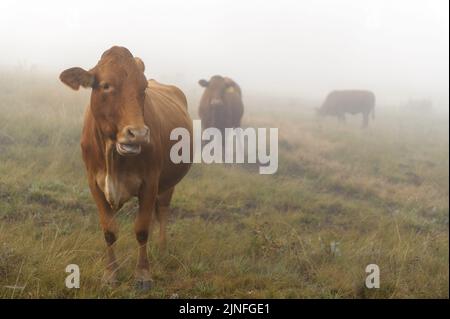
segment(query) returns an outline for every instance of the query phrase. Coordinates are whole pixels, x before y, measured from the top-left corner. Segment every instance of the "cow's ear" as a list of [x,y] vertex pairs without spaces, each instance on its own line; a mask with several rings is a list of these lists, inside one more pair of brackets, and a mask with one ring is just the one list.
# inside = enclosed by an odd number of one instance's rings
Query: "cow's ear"
[[145,65],[143,61],[138,57],[136,57],[134,58],[137,65],[139,69],[140,70],[142,71],[140,72],[144,72],[145,70]]
[[63,71],[60,75],[60,80],[67,85],[73,89],[78,90],[80,86],[85,88],[89,87],[93,87],[95,80],[95,76],[89,72],[83,69],[78,67],[74,67]]
[[198,81],[199,85],[203,87],[207,87],[209,83],[207,83],[209,82],[203,79],[202,79]]

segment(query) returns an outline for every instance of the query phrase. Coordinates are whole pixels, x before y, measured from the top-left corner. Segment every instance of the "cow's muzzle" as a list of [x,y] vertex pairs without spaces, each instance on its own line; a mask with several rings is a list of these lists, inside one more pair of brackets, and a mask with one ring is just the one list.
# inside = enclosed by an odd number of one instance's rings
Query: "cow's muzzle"
[[217,98],[213,98],[210,102],[210,106],[214,108],[220,108],[224,106],[224,104],[223,100]]
[[147,126],[143,125],[144,126],[126,126],[122,131],[122,133],[118,140],[116,144],[116,149],[119,154],[124,156],[129,155],[135,155],[140,154],[143,144],[147,144],[150,140],[149,129]]

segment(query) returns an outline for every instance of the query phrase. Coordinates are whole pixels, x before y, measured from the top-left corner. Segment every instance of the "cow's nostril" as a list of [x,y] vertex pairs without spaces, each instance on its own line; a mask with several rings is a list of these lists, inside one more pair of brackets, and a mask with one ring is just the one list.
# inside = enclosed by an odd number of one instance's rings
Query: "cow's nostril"
[[135,138],[136,135],[135,134],[131,128],[129,128],[128,130],[127,128],[127,133],[130,138]]
[[149,132],[149,128],[145,125],[141,127],[129,126],[125,127],[123,131],[125,136],[129,141],[130,142],[137,142],[146,141],[148,138]]

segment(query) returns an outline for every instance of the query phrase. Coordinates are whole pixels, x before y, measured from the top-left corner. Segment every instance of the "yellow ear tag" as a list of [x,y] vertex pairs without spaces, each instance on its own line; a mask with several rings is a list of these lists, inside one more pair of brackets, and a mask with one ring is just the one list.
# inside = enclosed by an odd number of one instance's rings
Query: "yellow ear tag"
[[233,86],[231,86],[227,88],[226,91],[227,93],[231,93],[235,92],[235,90]]

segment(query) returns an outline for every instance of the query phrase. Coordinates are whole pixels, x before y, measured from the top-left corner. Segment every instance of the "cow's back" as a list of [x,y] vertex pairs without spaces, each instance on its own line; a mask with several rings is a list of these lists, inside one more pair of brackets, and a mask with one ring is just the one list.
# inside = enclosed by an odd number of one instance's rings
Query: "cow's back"
[[325,112],[332,115],[340,115],[346,113],[356,114],[357,113],[368,113],[374,108],[375,102],[375,97],[374,93],[370,91],[360,90],[346,90],[344,91],[333,91],[328,95],[324,104]]

